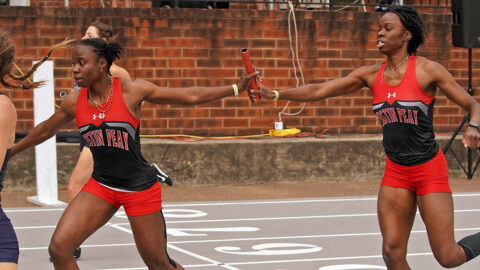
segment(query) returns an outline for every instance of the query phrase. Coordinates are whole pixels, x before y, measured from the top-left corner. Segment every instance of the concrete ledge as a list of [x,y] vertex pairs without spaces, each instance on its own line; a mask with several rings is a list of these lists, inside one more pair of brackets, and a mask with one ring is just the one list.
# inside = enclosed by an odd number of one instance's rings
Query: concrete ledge
[[[174,179],[175,185],[185,186],[239,184],[285,182],[351,181],[381,179],[383,175],[385,157],[380,136],[364,137],[291,138],[186,142],[156,139],[142,139],[142,149],[146,159],[151,162],[155,162]],[[35,177],[34,150],[31,149],[16,156],[10,160],[4,185],[6,190],[11,189],[36,189]],[[78,157],[78,144],[57,143],[59,188],[64,188]],[[464,173],[450,152],[446,154],[449,165],[449,172],[451,177],[466,177]],[[450,148],[455,151],[465,164],[467,155],[460,142],[460,135]],[[438,136],[437,141],[443,146],[450,136]]]

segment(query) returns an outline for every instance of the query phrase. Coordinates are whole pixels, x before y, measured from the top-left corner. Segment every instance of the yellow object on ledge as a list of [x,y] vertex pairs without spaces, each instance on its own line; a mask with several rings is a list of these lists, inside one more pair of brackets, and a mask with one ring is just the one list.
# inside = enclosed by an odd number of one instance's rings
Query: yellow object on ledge
[[269,130],[269,135],[272,136],[285,136],[294,135],[301,132],[299,129],[295,128],[291,128],[287,129],[282,129],[278,130],[272,129]]

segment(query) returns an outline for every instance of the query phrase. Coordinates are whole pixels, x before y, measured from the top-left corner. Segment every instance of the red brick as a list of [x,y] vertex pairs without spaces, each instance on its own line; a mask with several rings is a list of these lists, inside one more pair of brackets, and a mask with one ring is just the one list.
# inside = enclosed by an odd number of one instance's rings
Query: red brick
[[169,64],[170,68],[182,68],[191,67],[195,67],[195,60],[193,59],[169,59]]

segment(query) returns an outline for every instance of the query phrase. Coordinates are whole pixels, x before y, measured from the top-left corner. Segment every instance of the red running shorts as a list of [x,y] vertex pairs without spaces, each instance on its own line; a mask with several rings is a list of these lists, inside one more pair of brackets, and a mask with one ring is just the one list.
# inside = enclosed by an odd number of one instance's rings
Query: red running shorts
[[405,166],[397,164],[392,161],[387,157],[384,175],[381,185],[386,186],[408,189],[414,191],[418,195],[423,195],[436,192],[445,192],[452,193],[449,185],[448,176],[448,166],[443,152],[439,148],[439,150],[435,157],[427,162],[422,164],[411,166]]

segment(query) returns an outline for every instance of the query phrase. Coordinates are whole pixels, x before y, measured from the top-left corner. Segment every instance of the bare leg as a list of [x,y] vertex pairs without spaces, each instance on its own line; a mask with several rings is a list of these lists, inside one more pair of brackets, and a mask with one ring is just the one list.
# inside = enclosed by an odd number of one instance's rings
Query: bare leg
[[408,241],[415,217],[416,211],[416,199],[415,194],[411,190],[400,188],[396,188],[385,186],[381,186],[378,198],[378,214],[380,229],[383,237],[382,250],[384,260],[388,270],[409,270],[410,268],[406,260],[407,249]]
[[169,258],[166,249],[167,240],[166,235],[164,218],[161,210],[151,214],[138,216],[128,216],[129,219],[137,248],[143,260],[146,264],[149,270],[185,270],[182,266]]
[[417,196],[418,204],[421,216],[426,226],[428,236],[431,248],[436,259],[442,267],[449,268],[458,266],[464,263],[466,259],[464,251],[455,241],[454,232],[453,201],[451,193],[431,193],[421,196]]
[[12,263],[2,262],[0,264],[0,269],[3,270],[16,270],[18,269],[18,265],[16,263]]
[[72,201],[74,197],[78,194],[83,187],[88,181],[92,173],[93,169],[93,158],[90,149],[87,147],[83,147],[78,160],[74,169],[73,170],[71,175],[68,181],[67,191],[68,195],[68,202]]
[[63,214],[52,237],[49,247],[49,253],[52,258],[55,269],[69,270],[70,269],[79,269],[77,264],[72,254],[77,247],[87,238],[106,223],[113,215],[117,210],[114,206],[100,198],[88,192],[81,191],[70,203]]

